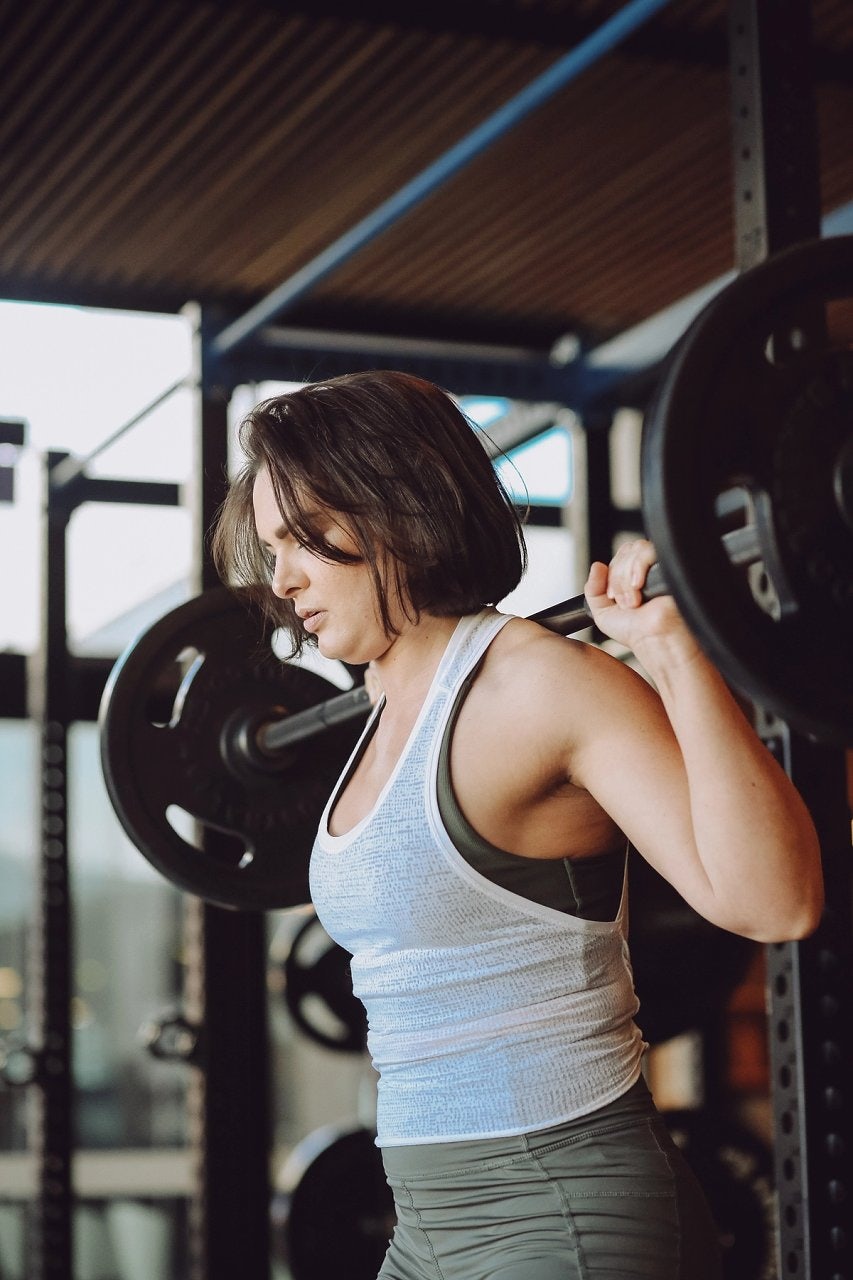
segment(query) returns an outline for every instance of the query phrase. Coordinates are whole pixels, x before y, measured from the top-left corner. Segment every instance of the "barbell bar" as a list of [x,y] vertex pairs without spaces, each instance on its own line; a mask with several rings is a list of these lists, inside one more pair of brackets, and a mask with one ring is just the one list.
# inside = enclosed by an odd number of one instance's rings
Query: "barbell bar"
[[[283,750],[323,732],[330,727],[363,716],[370,708],[370,697],[365,686],[360,685],[344,693],[291,716],[268,722],[254,728],[246,722],[237,728],[236,746],[252,760],[256,759],[256,751],[269,760],[277,758]],[[593,622],[584,595],[578,595],[531,615],[531,620],[556,633],[567,636],[591,626]],[[747,525],[726,533],[722,538],[730,563],[739,566],[745,566],[760,561],[761,551],[755,526]],[[667,594],[668,589],[660,564],[655,564],[650,569],[642,595],[647,600]]]
[[[308,902],[308,858],[320,816],[337,779],[355,745],[370,702],[363,685],[333,697],[334,685],[314,670],[278,659],[273,650],[275,627],[242,592],[219,588],[194,598],[157,621],[126,650],[113,669],[104,692],[100,714],[102,771],[113,807],[128,836],[152,864],[178,887],[219,905],[252,910],[276,910]],[[567,635],[592,624],[581,595],[534,615],[548,629]],[[760,553],[754,534],[747,526],[724,535],[733,559],[752,564]],[[645,592],[648,597],[667,593],[662,571],[654,565]]]
[[[853,237],[838,237],[785,249],[732,282],[701,312],[669,356],[644,420],[641,459],[644,523],[664,569],[651,571],[648,595],[671,592],[698,641],[733,688],[798,731],[826,742],[853,743],[853,479]],[[255,910],[286,908],[308,901],[308,860],[319,817],[356,742],[369,699],[360,687],[343,695],[326,679],[273,653],[274,627],[240,594],[221,589],[205,593],[157,621],[120,658],[106,686],[101,713],[101,759],[109,796],[126,833],[154,866],[179,887],[222,906]],[[584,600],[579,597],[533,616],[544,626],[566,635],[591,625]],[[823,314],[824,330],[800,319]],[[744,527],[721,534],[736,519]]]

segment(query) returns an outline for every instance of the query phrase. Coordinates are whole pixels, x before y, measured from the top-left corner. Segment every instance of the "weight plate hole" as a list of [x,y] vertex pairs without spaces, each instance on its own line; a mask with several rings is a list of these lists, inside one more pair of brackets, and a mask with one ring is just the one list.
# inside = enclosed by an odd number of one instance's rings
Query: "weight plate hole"
[[[171,804],[165,809],[165,817],[170,826],[183,841],[212,862],[242,870],[251,866],[254,861],[254,854],[246,848],[245,840],[233,834],[200,822],[179,805]],[[209,840],[204,837],[205,831],[209,833]]]
[[337,1017],[326,1001],[319,995],[309,991],[300,1001],[300,1012],[303,1018],[329,1040],[343,1042],[348,1034],[348,1029],[345,1023]]
[[194,847],[198,847],[196,840],[196,821],[188,812],[179,806],[172,804],[167,807],[165,814],[168,823],[179,836]]
[[748,581],[753,599],[762,611],[775,621],[781,619],[782,611],[778,593],[766,567],[763,562],[758,562],[748,567]]
[[158,671],[151,680],[149,691],[144,704],[144,714],[151,725],[157,728],[166,728],[175,725],[179,720],[182,706],[190,685],[203,664],[204,656],[197,648],[187,647]]

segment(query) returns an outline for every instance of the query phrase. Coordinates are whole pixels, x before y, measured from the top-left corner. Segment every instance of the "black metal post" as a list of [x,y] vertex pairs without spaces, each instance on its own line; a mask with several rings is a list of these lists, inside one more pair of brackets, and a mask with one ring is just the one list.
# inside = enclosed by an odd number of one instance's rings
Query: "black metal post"
[[50,470],[66,455],[49,453],[43,463],[41,575],[42,589],[39,651],[29,662],[28,681],[29,713],[41,726],[40,786],[41,822],[36,910],[30,938],[28,990],[29,1049],[32,1065],[28,1103],[29,1144],[37,1162],[37,1190],[27,1242],[27,1280],[69,1280],[72,1274],[72,1214],[71,1156],[73,1141],[71,1022],[72,927],[69,882],[67,739],[69,720],[69,662],[66,637],[66,532],[70,511],[51,491]]
[[586,496],[588,539],[588,562],[599,561],[608,562],[612,556],[614,536],[617,530],[616,515],[612,500],[612,475],[610,449],[612,415],[607,414],[584,417],[583,423],[585,434],[587,490]]
[[[269,1152],[271,1146],[266,991],[266,934],[263,914],[230,912],[189,898],[186,903],[185,934],[187,964],[186,1014],[202,1030],[189,1091],[190,1135],[194,1157],[194,1188],[190,1217],[191,1280],[232,1280],[237,1274],[249,1280],[269,1280],[271,1260]],[[197,354],[200,394],[198,409],[195,488],[196,588],[200,591],[218,584],[206,547],[206,537],[225,491],[227,464],[227,425],[230,388],[214,386],[204,363],[202,324],[198,326]],[[214,856],[220,838],[212,831],[204,831],[205,850]]]
[[[808,804],[821,838],[828,907],[816,935],[804,942],[773,945],[767,950],[768,996],[775,1173],[778,1201],[778,1259],[780,1280],[852,1280],[853,1246],[849,1221],[853,1176],[853,1118],[850,1081],[853,1076],[853,966],[850,826],[843,753],[799,738],[778,723],[768,726],[768,737],[775,737],[787,771]],[[810,67],[811,15],[808,0],[731,0],[730,13],[736,248],[739,268],[746,269],[787,245],[820,235],[819,160],[814,93]],[[825,340],[824,316],[811,307],[806,313],[790,317],[773,339],[773,357],[789,358]]]
[[769,1032],[774,1122],[774,1159],[778,1206],[779,1275],[810,1280],[849,1280],[853,1273],[853,1242],[849,1220],[853,1175],[853,1116],[850,1081],[853,1074],[853,938],[851,934],[851,883],[850,816],[846,799],[846,775],[843,752],[811,743],[785,732],[783,750],[787,770],[810,807],[821,840],[827,903],[820,927],[812,937],[800,943],[777,944],[767,948]]

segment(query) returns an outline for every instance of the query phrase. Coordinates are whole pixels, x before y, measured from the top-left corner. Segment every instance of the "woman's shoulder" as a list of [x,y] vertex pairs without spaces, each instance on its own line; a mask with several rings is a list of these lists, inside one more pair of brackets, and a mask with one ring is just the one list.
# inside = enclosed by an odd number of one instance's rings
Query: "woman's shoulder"
[[636,690],[642,697],[641,686],[648,692],[647,684],[636,672],[594,644],[557,634],[528,619],[513,616],[493,641],[483,672],[484,683],[493,695],[506,696],[535,705],[544,717],[554,712],[560,713],[569,705],[597,709],[604,700],[627,698]]
[[540,679],[545,675],[557,678],[565,674],[576,676],[583,670],[607,670],[615,660],[592,644],[552,632],[533,620],[512,615],[492,644],[490,650],[490,658],[495,674],[505,674],[517,680],[528,678]]

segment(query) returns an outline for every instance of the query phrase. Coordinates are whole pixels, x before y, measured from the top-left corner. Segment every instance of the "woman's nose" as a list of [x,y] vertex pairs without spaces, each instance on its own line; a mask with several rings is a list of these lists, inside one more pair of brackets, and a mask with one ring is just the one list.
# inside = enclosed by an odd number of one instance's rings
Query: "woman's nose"
[[290,599],[305,583],[305,575],[296,565],[293,558],[279,551],[276,557],[272,581],[272,591],[279,599]]

